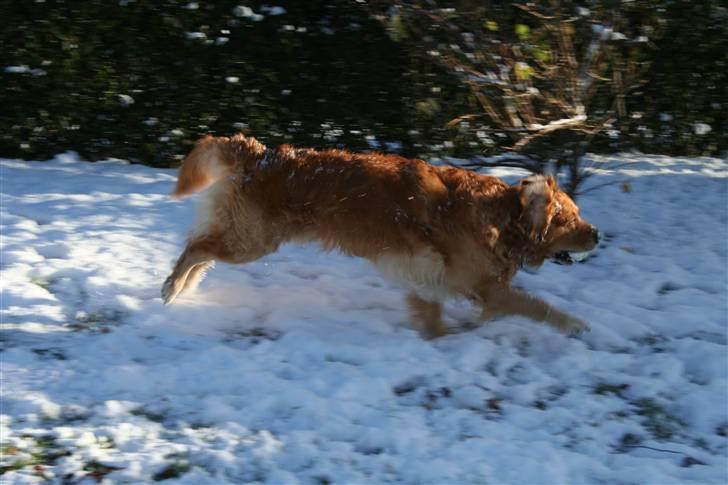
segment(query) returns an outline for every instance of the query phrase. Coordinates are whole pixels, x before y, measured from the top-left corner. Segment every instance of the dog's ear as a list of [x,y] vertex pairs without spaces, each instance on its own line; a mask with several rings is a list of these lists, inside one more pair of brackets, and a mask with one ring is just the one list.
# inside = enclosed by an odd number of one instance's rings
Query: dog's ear
[[520,199],[522,211],[522,216],[529,228],[530,235],[535,238],[542,238],[553,216],[553,201],[554,191],[557,190],[555,181],[553,176],[546,177],[538,175],[523,179],[520,182],[518,188],[520,192]]

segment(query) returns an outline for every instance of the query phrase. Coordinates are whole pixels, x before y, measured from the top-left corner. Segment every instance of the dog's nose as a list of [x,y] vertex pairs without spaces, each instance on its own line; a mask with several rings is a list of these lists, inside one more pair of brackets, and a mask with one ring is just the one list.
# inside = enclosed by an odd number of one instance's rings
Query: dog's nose
[[600,233],[596,227],[592,226],[591,229],[591,233],[593,240],[595,244],[598,244],[600,240]]

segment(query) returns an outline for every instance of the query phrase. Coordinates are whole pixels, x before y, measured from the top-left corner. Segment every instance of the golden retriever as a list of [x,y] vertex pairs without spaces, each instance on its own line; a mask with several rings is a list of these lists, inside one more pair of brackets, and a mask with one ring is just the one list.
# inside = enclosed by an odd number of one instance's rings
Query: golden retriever
[[206,269],[217,260],[229,263],[248,263],[275,251],[286,241],[316,241],[325,248],[368,259],[386,276],[400,283],[407,289],[412,322],[426,338],[438,337],[449,332],[441,318],[441,302],[448,297],[466,297],[481,307],[483,320],[498,315],[521,315],[550,324],[564,333],[577,333],[589,329],[586,323],[510,286],[512,278],[523,265],[540,266],[545,260],[567,252],[581,252],[593,249],[600,239],[597,229],[583,220],[575,203],[557,187],[553,177],[531,176],[511,186],[496,178],[453,167],[436,167],[421,160],[380,153],[352,153],[340,150],[312,150],[283,145],[271,150],[253,138],[240,134],[230,137],[206,137],[200,140],[181,166],[174,196],[180,197],[209,187],[204,196],[203,214],[161,291],[165,305],[173,302],[180,292],[195,286]]

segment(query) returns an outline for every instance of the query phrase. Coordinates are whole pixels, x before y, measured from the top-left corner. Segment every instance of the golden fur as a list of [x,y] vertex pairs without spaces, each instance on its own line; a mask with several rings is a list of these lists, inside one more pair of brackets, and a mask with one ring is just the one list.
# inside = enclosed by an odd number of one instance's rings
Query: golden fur
[[346,151],[301,149],[283,145],[271,150],[252,138],[241,134],[230,137],[204,137],[182,164],[174,196],[183,196],[212,185],[204,195],[204,214],[161,292],[165,303],[171,303],[181,291],[194,286],[203,272],[217,260],[232,263],[247,263],[275,251],[286,241],[318,241],[323,247],[370,260],[385,275],[400,282],[407,290],[413,323],[428,338],[448,333],[441,319],[441,300],[450,297],[466,297],[481,306],[483,319],[502,314],[518,314],[549,323],[563,332],[581,332],[589,327],[583,322],[509,286],[512,278],[523,264],[537,266],[562,251],[588,251],[597,244],[597,230],[581,219],[576,204],[555,185],[553,177],[532,176],[511,186],[498,179],[451,167],[435,167],[421,160],[377,153],[351,153]]

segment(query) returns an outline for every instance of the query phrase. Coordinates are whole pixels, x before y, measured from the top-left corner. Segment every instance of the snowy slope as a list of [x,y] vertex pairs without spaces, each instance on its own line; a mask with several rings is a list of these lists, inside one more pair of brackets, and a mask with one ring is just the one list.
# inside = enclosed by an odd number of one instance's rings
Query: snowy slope
[[401,292],[361,261],[307,247],[288,246],[276,254],[247,266],[217,266],[194,294],[182,296],[172,307],[163,307],[158,293],[194,219],[194,199],[178,202],[168,198],[176,173],[115,162],[87,164],[65,154],[47,163],[0,160],[2,203],[1,223],[2,397],[0,439],[2,483],[40,482],[49,477],[57,483],[140,483],[164,479],[188,484],[257,482],[272,483],[726,483],[728,479],[728,354],[727,350],[728,170],[725,161],[632,155],[591,159],[597,174],[588,184],[628,180],[584,195],[580,202],[584,216],[607,235],[599,251],[585,263],[567,267],[550,264],[517,277],[517,284],[592,323],[593,331],[573,339],[521,318],[504,318],[473,330],[463,330],[476,314],[465,302],[447,305],[447,319],[460,332],[433,342],[424,341],[408,326]]

